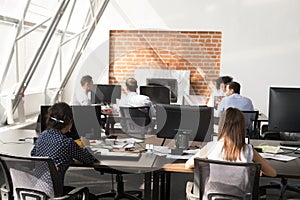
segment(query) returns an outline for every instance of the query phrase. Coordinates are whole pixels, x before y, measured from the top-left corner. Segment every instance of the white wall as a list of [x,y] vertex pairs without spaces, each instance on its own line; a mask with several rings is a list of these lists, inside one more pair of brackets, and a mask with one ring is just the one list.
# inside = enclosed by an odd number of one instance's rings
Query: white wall
[[69,99],[74,88],[75,83],[78,85],[80,77],[85,74],[92,74],[96,83],[108,83],[108,77],[109,54],[108,35],[110,29],[151,29],[174,30],[217,30],[223,32],[223,41],[221,67],[221,75],[232,75],[242,86],[241,94],[251,98],[256,108],[267,115],[268,109],[268,88],[271,86],[300,86],[299,75],[300,67],[300,11],[300,0],[194,0],[185,1],[181,0],[111,0],[103,16],[100,21],[96,31],[90,41],[86,52],[84,53],[77,70],[66,89],[68,94],[65,98]]

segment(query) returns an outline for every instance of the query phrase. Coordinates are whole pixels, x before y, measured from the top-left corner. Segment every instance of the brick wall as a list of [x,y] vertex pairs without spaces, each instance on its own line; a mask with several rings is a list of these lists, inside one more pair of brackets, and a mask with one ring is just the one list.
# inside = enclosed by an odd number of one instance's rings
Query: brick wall
[[210,91],[209,84],[215,84],[215,79],[219,78],[220,70],[220,66],[222,39],[222,33],[215,31],[163,31],[141,30],[110,30],[110,54],[109,77],[110,84],[119,84],[124,85],[125,81],[128,77],[134,77],[134,69],[153,69],[176,70],[190,70],[190,84],[191,82],[190,94],[205,95],[209,95]]

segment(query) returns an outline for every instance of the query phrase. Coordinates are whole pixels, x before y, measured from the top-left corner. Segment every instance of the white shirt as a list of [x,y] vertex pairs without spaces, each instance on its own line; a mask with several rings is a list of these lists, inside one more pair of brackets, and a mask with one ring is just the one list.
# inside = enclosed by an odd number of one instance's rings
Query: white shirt
[[72,105],[91,105],[92,93],[91,91],[86,92],[82,87],[78,88],[74,93],[74,95],[72,101]]
[[125,96],[125,97],[120,100],[119,107],[125,106],[130,107],[141,107],[146,106],[150,108],[150,114],[151,116],[155,116],[156,112],[151,101],[149,97],[145,95],[140,95],[135,92],[130,92],[130,93]]
[[[201,148],[202,149],[195,154],[195,155],[188,159],[188,160],[185,164],[186,169],[191,167],[189,166],[193,166],[195,157],[206,158],[214,160],[223,160],[224,154],[222,151],[223,145],[224,145],[224,141],[222,140],[218,140],[220,141],[214,141],[208,142],[205,146]],[[241,159],[240,159],[235,162],[248,162],[246,163],[252,162],[253,158],[253,149],[251,144],[246,144],[243,150],[243,152],[241,152]]]
[[226,95],[226,94],[223,90],[219,89],[219,90],[214,91],[211,95],[209,100],[207,104],[207,106],[212,107],[216,106],[215,105],[215,97],[225,97]]

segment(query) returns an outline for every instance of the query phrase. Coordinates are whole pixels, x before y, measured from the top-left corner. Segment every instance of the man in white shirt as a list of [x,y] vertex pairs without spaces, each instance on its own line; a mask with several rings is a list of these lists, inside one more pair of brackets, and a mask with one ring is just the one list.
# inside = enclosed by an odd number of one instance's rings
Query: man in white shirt
[[[230,107],[236,108],[242,111],[253,111],[254,109],[252,102],[249,98],[245,97],[240,95],[240,89],[241,87],[239,83],[235,82],[231,82],[226,85],[226,97],[224,97],[218,106],[218,117],[220,117],[223,111]],[[251,119],[249,116],[245,116],[246,120],[247,128],[249,130],[251,130],[252,124]]]
[[216,110],[219,103],[226,94],[226,84],[232,82],[233,78],[229,76],[220,76],[216,81],[216,90],[212,90],[210,98],[207,104],[207,106],[211,107],[215,107]]
[[128,78],[126,81],[126,86],[125,91],[127,95],[123,98],[121,100],[119,104],[119,106],[136,107],[141,107],[146,106],[150,108],[150,114],[151,116],[155,116],[156,112],[151,101],[149,97],[145,95],[139,95],[136,91],[137,87],[138,89],[137,81],[133,78]]
[[86,75],[82,77],[80,82],[81,86],[81,88],[77,88],[79,89],[75,91],[72,101],[72,105],[90,105],[92,104],[93,94],[93,90],[94,86],[92,77],[90,75]]

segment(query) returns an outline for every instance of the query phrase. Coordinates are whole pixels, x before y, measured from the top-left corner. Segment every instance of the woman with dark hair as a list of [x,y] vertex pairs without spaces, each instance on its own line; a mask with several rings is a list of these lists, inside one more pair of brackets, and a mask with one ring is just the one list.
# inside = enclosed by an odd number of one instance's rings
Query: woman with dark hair
[[83,163],[93,163],[95,160],[94,156],[86,149],[78,146],[73,139],[66,137],[65,134],[70,131],[73,121],[72,109],[69,105],[63,102],[55,104],[48,109],[48,114],[46,122],[47,124],[47,129],[41,133],[31,153],[32,156],[47,157],[51,157],[54,161],[54,163],[60,175],[62,186],[64,182],[64,177],[66,172],[70,165],[73,161],[75,159]]
[[276,176],[276,172],[274,168],[267,163],[250,144],[245,143],[246,130],[245,121],[243,113],[239,110],[235,108],[230,107],[223,113],[220,119],[219,124],[219,133],[217,141],[208,142],[203,148],[186,162],[186,168],[194,168],[194,158],[197,157],[206,158],[214,160],[222,160],[234,162],[253,162],[260,163],[262,172],[267,176]]

